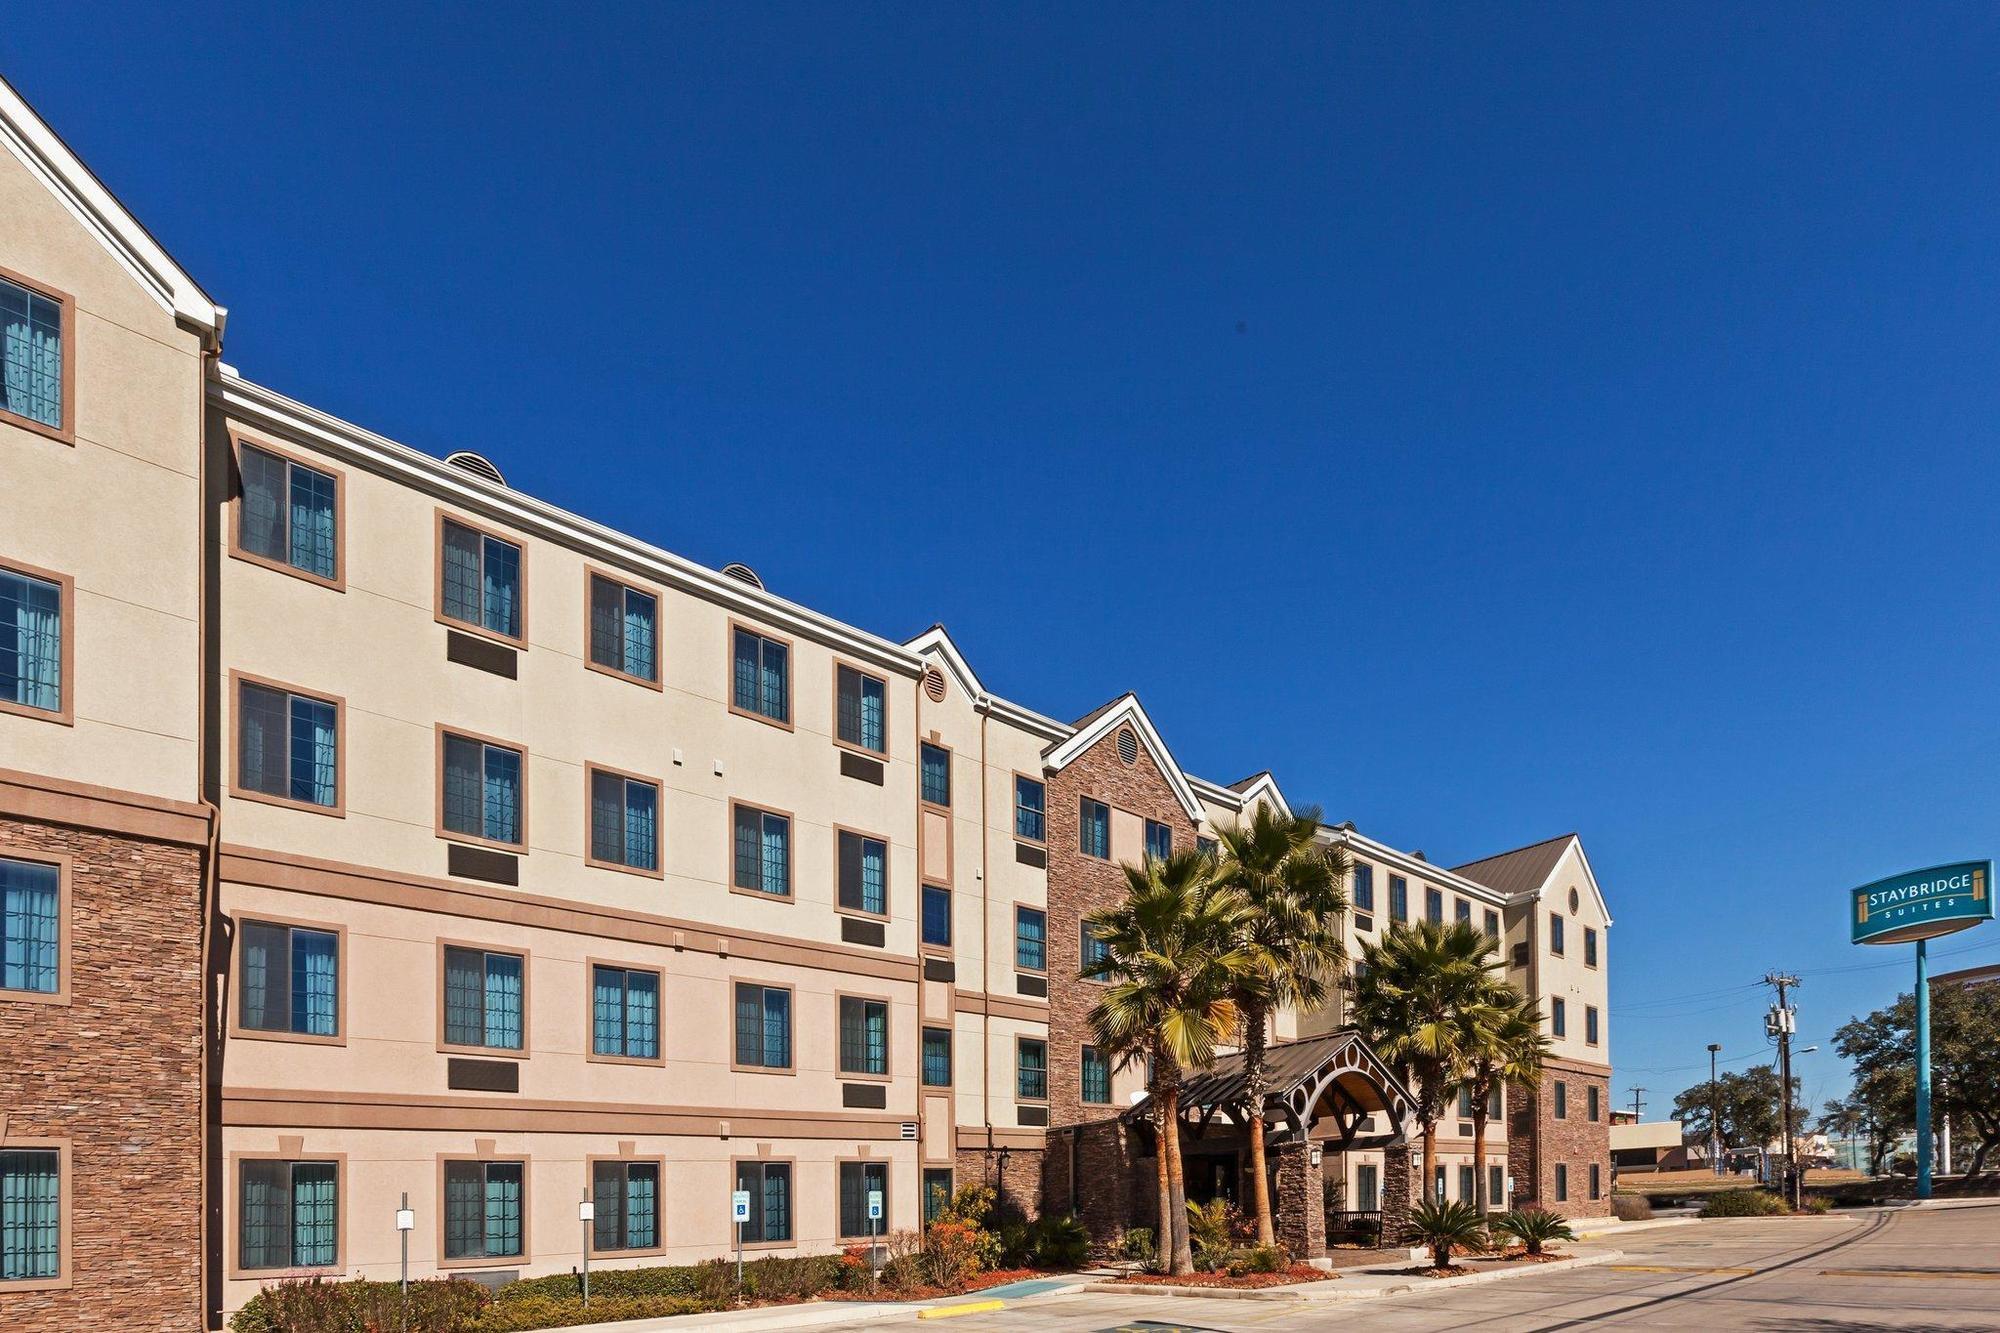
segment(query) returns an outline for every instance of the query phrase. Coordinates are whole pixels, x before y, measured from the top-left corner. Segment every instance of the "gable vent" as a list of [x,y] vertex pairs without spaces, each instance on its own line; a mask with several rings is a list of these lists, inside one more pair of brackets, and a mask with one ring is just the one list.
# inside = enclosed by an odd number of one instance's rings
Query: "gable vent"
[[923,675],[923,689],[928,698],[934,703],[942,703],[946,696],[946,678],[936,664],[926,665]]
[[739,563],[732,563],[723,567],[721,571],[723,575],[740,581],[760,590],[764,590],[764,585],[756,572],[746,565]]
[[1128,766],[1135,764],[1138,756],[1139,745],[1136,733],[1129,727],[1122,727],[1115,737],[1116,750],[1121,761]]
[[479,453],[467,450],[460,450],[449,454],[445,460],[448,465],[455,466],[472,474],[502,486],[507,484],[502,474],[493,463]]

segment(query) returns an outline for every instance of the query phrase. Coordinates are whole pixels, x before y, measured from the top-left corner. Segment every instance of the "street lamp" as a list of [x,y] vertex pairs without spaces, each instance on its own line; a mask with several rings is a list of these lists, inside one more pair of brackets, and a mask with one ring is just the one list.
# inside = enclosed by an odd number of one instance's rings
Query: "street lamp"
[[1711,1043],[1706,1047],[1711,1057],[1711,1078],[1710,1083],[1711,1105],[1711,1120],[1710,1153],[1713,1173],[1719,1176],[1723,1173],[1720,1152],[1719,1129],[1719,1089],[1717,1085],[1717,1059],[1721,1047],[1719,1043]]

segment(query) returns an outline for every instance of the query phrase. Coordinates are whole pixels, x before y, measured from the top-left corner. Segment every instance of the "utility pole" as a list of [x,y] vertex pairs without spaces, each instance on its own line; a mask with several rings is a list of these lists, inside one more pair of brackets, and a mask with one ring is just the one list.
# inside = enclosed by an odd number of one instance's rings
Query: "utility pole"
[[1633,1112],[1635,1124],[1641,1119],[1642,1098],[1641,1094],[1648,1089],[1642,1086],[1633,1086],[1627,1089],[1633,1096]]
[[1776,1002],[1767,1016],[1767,1033],[1777,1038],[1780,1056],[1780,1107],[1783,1130],[1782,1147],[1784,1177],[1782,1191],[1788,1203],[1798,1206],[1797,1172],[1794,1154],[1792,1115],[1791,1038],[1796,1030],[1795,1013],[1787,1003],[1787,991],[1800,985],[1797,975],[1770,972],[1763,980],[1776,991]]
[[1706,1047],[1711,1057],[1711,1078],[1709,1087],[1711,1104],[1710,1158],[1713,1172],[1718,1176],[1724,1174],[1721,1156],[1719,1126],[1720,1112],[1720,1097],[1717,1070],[1717,1061],[1721,1047],[1719,1043],[1711,1043]]

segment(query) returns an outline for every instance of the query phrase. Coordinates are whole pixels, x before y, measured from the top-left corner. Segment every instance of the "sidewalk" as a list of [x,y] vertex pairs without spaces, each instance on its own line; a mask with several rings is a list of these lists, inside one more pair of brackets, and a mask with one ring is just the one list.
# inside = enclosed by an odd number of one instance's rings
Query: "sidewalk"
[[1338,1270],[1339,1276],[1333,1280],[1261,1289],[1198,1288],[1134,1283],[1096,1282],[1084,1286],[1085,1291],[1131,1295],[1291,1302],[1302,1304],[1328,1304],[1368,1300],[1501,1281],[1533,1274],[1548,1274],[1614,1262],[1625,1257],[1622,1250],[1578,1247],[1565,1259],[1539,1264],[1518,1263],[1481,1269],[1464,1276],[1434,1279],[1383,1271],[1388,1264]]
[[902,1319],[914,1321],[924,1312],[968,1304],[999,1301],[1009,1302],[1084,1288],[1101,1278],[1103,1272],[1087,1273],[1028,1279],[931,1301],[872,1302],[823,1299],[799,1304],[569,1326],[561,1333],[671,1333],[678,1330],[716,1330],[731,1333],[762,1333],[766,1330],[800,1329],[856,1322],[874,1323]]

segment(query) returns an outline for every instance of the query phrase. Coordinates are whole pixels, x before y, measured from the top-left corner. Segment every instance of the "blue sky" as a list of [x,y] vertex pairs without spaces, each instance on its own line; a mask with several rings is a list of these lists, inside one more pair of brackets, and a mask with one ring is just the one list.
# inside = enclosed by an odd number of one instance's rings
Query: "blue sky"
[[[232,314],[227,358],[251,377],[427,450],[483,450],[521,487],[710,563],[751,562],[774,590],[895,638],[945,620],[991,688],[1065,718],[1136,688],[1187,768],[1223,782],[1271,766],[1291,796],[1446,864],[1579,829],[1613,905],[1615,1100],[1642,1082],[1650,1112],[1704,1071],[1710,1039],[1740,1066],[1764,1053],[1756,979],[1773,966],[1802,972],[1801,1033],[1810,1042],[1907,985],[1910,951],[1849,948],[1843,890],[1867,879],[2000,846],[1990,522],[2000,485],[2000,252],[1991,235],[2000,197],[2000,10],[1968,6],[1559,7],[385,6],[361,3],[278,14],[282,6],[47,6],[0,34],[0,66]],[[2000,926],[1946,941],[1939,967],[2000,960]],[[1835,1060],[1801,1063],[1813,1105],[1845,1086]]]

